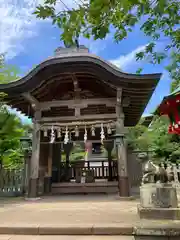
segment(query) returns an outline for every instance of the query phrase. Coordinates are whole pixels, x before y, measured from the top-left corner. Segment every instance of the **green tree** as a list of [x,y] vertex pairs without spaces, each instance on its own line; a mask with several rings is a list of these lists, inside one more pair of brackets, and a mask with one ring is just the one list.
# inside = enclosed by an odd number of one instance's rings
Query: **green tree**
[[[23,148],[22,150],[21,145],[20,138],[23,136],[25,128],[15,114],[12,114],[5,104],[5,96],[7,95],[1,92],[0,95],[0,164],[6,167],[8,167],[13,168],[21,165],[22,164]],[[7,83],[11,81],[17,80],[18,77],[17,72],[18,72],[15,67],[6,65],[4,59],[4,54],[0,54],[0,83]]]
[[132,149],[137,150],[147,151],[149,148],[149,142],[150,140],[146,137],[144,137],[145,132],[149,130],[148,129],[147,127],[142,125],[140,121],[135,127],[132,127],[128,129],[128,133],[126,137],[127,139],[128,146]]
[[20,139],[23,135],[24,130],[20,121],[16,116],[16,115],[9,112],[6,107],[2,107],[0,111],[0,163],[6,165],[4,166],[9,166],[14,165],[15,159],[21,162],[21,157],[23,153],[20,149],[21,147],[20,143]]
[[[132,32],[135,25],[139,22],[142,32],[151,39],[146,46],[144,51],[137,53],[137,60],[142,59],[146,57],[153,64],[160,63],[165,57],[171,57],[171,61],[167,67],[173,80],[176,82],[180,75],[179,69],[180,63],[180,31],[179,27],[180,19],[180,4],[179,0],[128,0],[124,1],[120,0],[100,0],[80,1],[76,9],[69,9],[66,5],[66,1],[61,0],[66,8],[65,11],[56,12],[56,5],[58,4],[58,0],[44,0],[43,4],[39,5],[34,13],[37,17],[42,19],[51,18],[53,24],[55,24],[62,30],[61,39],[67,44],[72,44],[78,36],[83,36],[87,38],[104,39],[112,31],[115,42],[119,42],[127,37],[129,32]],[[163,52],[157,52],[156,46],[158,42],[164,42],[165,46]]]
[[167,67],[167,71],[168,69],[171,73],[171,76],[173,80],[171,84],[171,92],[172,92],[177,89],[180,85],[180,69],[179,65],[180,61],[180,54],[174,52],[171,54],[172,58],[171,64]]
[[159,161],[168,161],[175,162],[179,160],[180,160],[180,137],[179,135],[171,134],[168,133],[169,119],[165,116],[154,116],[154,118],[149,128],[144,127],[140,124],[134,127],[129,129],[129,132],[127,136],[128,142],[133,149],[136,150],[146,151],[148,150],[153,152],[153,156],[154,160]]
[[151,138],[151,142],[150,149],[155,152],[154,153],[154,157],[160,159],[167,161],[168,160],[174,162],[180,160],[180,136],[175,134],[169,134],[168,131],[169,121],[167,117],[165,116],[156,116],[153,122],[152,123],[150,130],[148,133],[150,140]]
[[0,54],[0,84],[2,84],[17,80],[19,77],[19,73],[20,73],[19,69],[15,66],[11,65],[5,63],[5,56],[4,54]]
[[70,157],[70,161],[73,162],[83,160],[85,159],[85,151],[81,145],[79,144],[75,144],[71,152]]

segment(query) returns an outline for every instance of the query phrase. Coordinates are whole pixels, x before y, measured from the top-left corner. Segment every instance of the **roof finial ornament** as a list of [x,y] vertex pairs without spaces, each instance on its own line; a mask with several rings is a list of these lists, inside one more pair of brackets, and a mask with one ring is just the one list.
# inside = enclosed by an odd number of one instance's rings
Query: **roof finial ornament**
[[75,38],[75,39],[72,44],[67,44],[64,40],[64,44],[66,48],[70,48],[74,46],[78,48],[79,48],[79,42],[78,38]]
[[79,48],[79,41],[77,37],[75,40],[76,47]]

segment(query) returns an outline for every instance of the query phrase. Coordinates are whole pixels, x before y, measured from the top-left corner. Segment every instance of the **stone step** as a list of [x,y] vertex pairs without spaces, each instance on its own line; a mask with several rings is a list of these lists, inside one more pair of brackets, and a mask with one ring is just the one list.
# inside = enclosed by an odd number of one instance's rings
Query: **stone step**
[[38,237],[43,235],[45,239],[51,239],[50,236],[52,236],[63,240],[62,236],[65,238],[66,235],[68,240],[76,236],[78,240],[82,238],[83,240],[87,239],[91,237],[95,239],[102,236],[101,239],[106,236],[106,240],[109,235],[110,240],[116,237],[119,239],[130,240],[128,239],[145,240],[153,240],[157,239],[168,240],[180,240],[180,221],[157,221],[145,221],[137,223],[127,225],[122,223],[104,224],[67,224],[63,225],[47,224],[30,224],[18,223],[14,224],[10,223],[5,223],[0,225],[0,240],[12,240],[16,234],[19,238],[15,238],[18,240],[23,239],[23,240],[32,239],[28,237],[33,237],[32,240],[43,239]]
[[132,235],[133,229],[133,225],[115,224],[68,224],[63,225],[47,224],[29,224],[19,223],[13,224],[9,223],[5,223],[2,225],[0,225],[0,235],[32,235],[113,235],[123,236]]
[[53,235],[45,236],[23,235],[0,235],[0,240],[134,240],[134,237],[132,236],[101,236],[103,235],[97,236],[83,236],[75,235],[77,236],[67,235],[55,236]]

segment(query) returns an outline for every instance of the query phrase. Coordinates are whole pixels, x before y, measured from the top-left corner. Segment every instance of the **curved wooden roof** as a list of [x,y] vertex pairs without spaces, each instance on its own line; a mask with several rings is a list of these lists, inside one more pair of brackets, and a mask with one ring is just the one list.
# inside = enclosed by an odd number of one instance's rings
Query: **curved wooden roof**
[[155,114],[162,115],[167,114],[168,111],[169,113],[170,108],[167,103],[169,101],[174,104],[175,100],[173,99],[177,99],[177,105],[180,105],[179,100],[180,102],[180,85],[179,87],[169,94],[170,95],[165,96],[157,108],[155,112]]
[[75,53],[63,54],[48,58],[48,59],[41,63],[25,76],[18,80],[7,84],[0,84],[0,91],[4,92],[8,94],[7,100],[9,104],[25,113],[26,114],[32,116],[32,109],[29,110],[29,103],[22,97],[22,93],[29,92],[40,101],[49,101],[55,98],[54,96],[59,95],[63,92],[70,91],[72,80],[72,76],[76,76],[82,87],[89,89],[93,92],[95,92],[98,97],[101,95],[105,97],[116,97],[116,89],[120,86],[123,90],[123,97],[130,97],[130,106],[124,109],[125,117],[125,126],[132,126],[136,124],[141,116],[162,74],[144,74],[142,75],[130,74],[122,72],[115,66],[90,53],[77,52]]
[[154,117],[154,115],[148,115],[150,116],[145,116],[143,119],[142,125],[146,127],[149,127],[150,123],[151,124]]

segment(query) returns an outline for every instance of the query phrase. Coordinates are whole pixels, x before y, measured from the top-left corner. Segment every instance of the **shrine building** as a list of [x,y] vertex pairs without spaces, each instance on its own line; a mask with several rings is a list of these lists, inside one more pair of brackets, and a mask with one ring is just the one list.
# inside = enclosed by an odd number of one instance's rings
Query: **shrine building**
[[[25,76],[16,81],[0,85],[0,91],[8,94],[6,100],[9,106],[15,108],[33,119],[33,128],[32,151],[31,157],[27,162],[28,196],[34,198],[38,196],[40,185],[43,185],[42,194],[56,194],[73,192],[102,192],[114,186],[117,187],[120,196],[130,196],[127,146],[125,137],[127,132],[127,127],[131,127],[136,125],[141,117],[152,95],[162,74],[131,74],[123,72],[117,67],[95,55],[91,54],[86,47],[80,45],[79,47],[59,48],[55,51],[54,56],[50,57],[38,65]],[[82,150],[80,154],[82,157],[72,161],[77,153],[77,145],[81,146]],[[108,156],[102,158],[102,146]],[[114,148],[115,156],[111,157]]]

